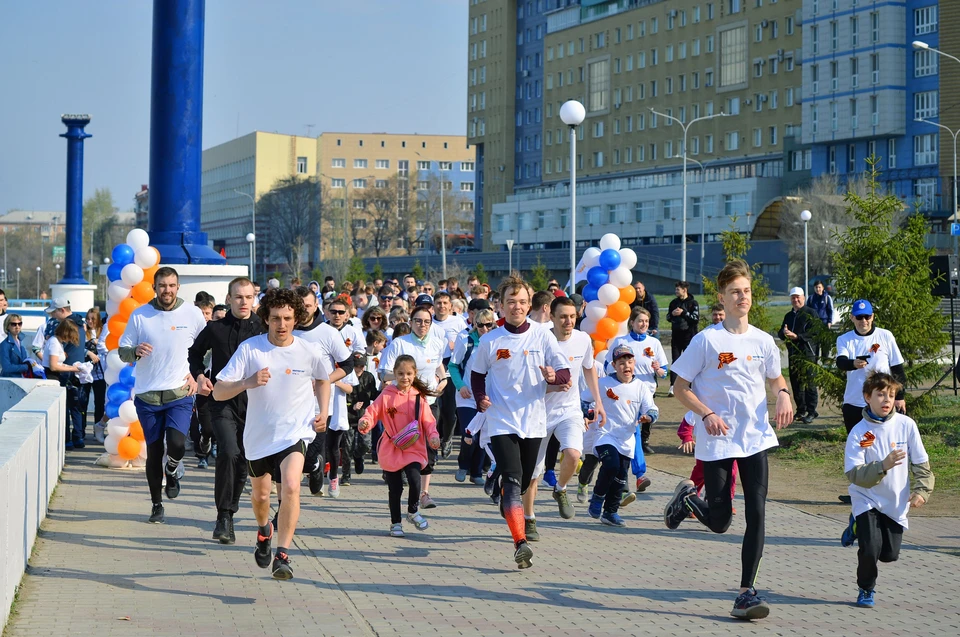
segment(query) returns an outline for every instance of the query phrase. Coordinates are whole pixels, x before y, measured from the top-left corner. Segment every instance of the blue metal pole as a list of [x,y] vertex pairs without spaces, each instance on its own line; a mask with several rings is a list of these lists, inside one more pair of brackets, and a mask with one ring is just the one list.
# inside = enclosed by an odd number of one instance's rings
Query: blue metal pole
[[58,283],[65,284],[88,284],[83,276],[82,265],[83,246],[82,248],[83,159],[84,139],[92,136],[83,129],[91,120],[90,115],[62,115],[61,120],[67,128],[67,132],[59,136],[68,139],[67,154],[66,217],[66,247],[64,276]]
[[201,231],[200,197],[201,185],[204,20],[205,0],[154,0],[153,11],[150,152],[149,186],[151,198],[149,220],[151,243],[160,251],[162,263],[224,264],[226,260],[207,245],[207,234]]

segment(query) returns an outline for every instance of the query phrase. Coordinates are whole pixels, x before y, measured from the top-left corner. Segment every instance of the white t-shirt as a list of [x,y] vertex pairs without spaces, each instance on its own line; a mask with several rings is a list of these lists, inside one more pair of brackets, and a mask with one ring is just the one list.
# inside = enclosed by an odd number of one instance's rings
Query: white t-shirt
[[61,343],[57,337],[52,337],[44,341],[42,345],[42,366],[48,370],[50,367],[50,356],[52,355],[57,357],[60,364],[65,364],[66,355]]
[[505,327],[499,327],[484,335],[472,356],[473,370],[486,376],[486,392],[492,404],[486,411],[487,419],[486,425],[489,436],[516,434],[521,438],[541,438],[546,435],[545,382],[539,366],[550,366],[555,370],[568,369],[570,365],[552,332],[531,326],[522,333],[512,333]]
[[346,323],[338,332],[347,348],[351,353],[356,352],[365,353],[366,344],[365,337],[361,328],[356,326],[351,323]]
[[894,413],[889,420],[881,424],[864,419],[853,428],[848,436],[845,452],[844,472],[847,472],[856,467],[883,460],[894,448],[906,448],[907,459],[886,473],[880,483],[869,489],[850,484],[849,491],[852,502],[852,510],[855,517],[871,509],[877,510],[907,529],[910,492],[910,477],[909,464],[921,464],[929,461],[915,421],[903,414]]
[[746,457],[778,445],[777,437],[769,422],[766,400],[765,380],[772,380],[781,376],[781,362],[779,349],[770,335],[752,326],[743,334],[731,334],[720,323],[706,328],[695,336],[686,350],[673,364],[672,371],[689,382],[695,383],[694,392],[701,402],[723,419],[730,429],[725,436],[709,436],[702,421],[696,424],[694,435],[697,441],[695,459],[706,461]]
[[570,338],[564,341],[557,342],[569,365],[572,384],[571,388],[564,392],[546,392],[545,403],[548,422],[558,423],[571,418],[580,421],[583,417],[580,405],[580,395],[579,388],[584,376],[583,369],[593,369],[595,365],[592,340],[587,334],[578,330],[574,330]]
[[863,397],[862,389],[868,375],[872,372],[890,373],[891,366],[903,364],[904,360],[893,335],[890,331],[880,328],[875,328],[870,335],[861,336],[854,330],[847,332],[839,337],[836,344],[837,356],[845,356],[853,361],[859,356],[869,356],[866,367],[862,369],[855,369],[846,372],[847,378],[843,402],[858,407],[865,407],[866,403]]
[[458,335],[467,327],[466,322],[463,317],[455,314],[451,314],[444,321],[434,317],[433,321],[433,325],[438,327],[444,332],[448,345],[448,349],[445,354],[444,358],[449,358],[454,350],[456,340]]
[[327,323],[322,323],[307,331],[294,330],[294,335],[308,342],[318,345],[320,350],[324,357],[324,362],[327,368],[328,376],[336,369],[336,365],[350,357],[351,351],[345,344],[343,339],[338,331]]
[[120,339],[120,347],[135,347],[145,342],[152,346],[152,353],[137,360],[134,393],[140,394],[152,391],[163,391],[177,389],[183,386],[189,373],[188,350],[206,324],[202,311],[193,304],[183,303],[175,309],[168,311],[159,310],[149,303],[139,307],[132,312],[123,335]]
[[646,384],[635,377],[628,383],[622,383],[614,373],[599,380],[601,400],[607,417],[605,425],[599,429],[594,445],[594,449],[602,445],[614,445],[622,455],[633,458],[635,454],[635,431],[641,417],[645,415],[651,415],[655,421],[659,411],[654,403],[652,394]]
[[267,335],[259,335],[242,342],[227,364],[217,376],[217,380],[232,382],[243,380],[265,368],[269,369],[271,376],[266,385],[246,390],[248,401],[243,439],[245,454],[249,460],[261,459],[284,450],[300,441],[309,442],[316,438],[313,423],[316,412],[316,402],[313,385],[315,379],[324,380],[329,377],[319,348],[295,336],[290,346],[279,347],[270,343]]
[[[435,391],[439,383],[437,375],[442,373],[438,369],[442,364],[443,357],[448,347],[445,337],[438,337],[436,333],[430,332],[426,344],[420,344],[412,333],[393,340],[381,354],[381,372],[392,374],[398,357],[405,354],[413,357],[416,363],[418,376],[428,387],[431,391]],[[427,402],[431,405],[436,402],[436,397],[429,397]]]
[[605,361],[605,367],[608,371],[613,372],[612,359],[612,353],[618,345],[628,345],[635,354],[635,376],[646,384],[651,393],[655,393],[657,386],[656,375],[652,367],[653,361],[657,361],[662,369],[667,370],[668,361],[662,346],[659,340],[648,335],[641,342],[628,335],[616,338],[611,346],[606,350]]
[[[334,431],[345,431],[349,429],[348,414],[348,408],[346,398],[346,393],[342,391],[339,387],[334,386],[331,391],[330,410],[330,420],[328,428]],[[360,385],[354,370],[338,382],[353,386]]]

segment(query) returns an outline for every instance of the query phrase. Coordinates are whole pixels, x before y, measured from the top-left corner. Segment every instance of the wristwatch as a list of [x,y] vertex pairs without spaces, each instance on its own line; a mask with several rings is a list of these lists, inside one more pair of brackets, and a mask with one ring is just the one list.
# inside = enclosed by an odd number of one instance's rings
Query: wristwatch
[[790,393],[789,390],[786,388],[782,388],[778,391],[778,395],[780,393],[786,393],[789,397]]

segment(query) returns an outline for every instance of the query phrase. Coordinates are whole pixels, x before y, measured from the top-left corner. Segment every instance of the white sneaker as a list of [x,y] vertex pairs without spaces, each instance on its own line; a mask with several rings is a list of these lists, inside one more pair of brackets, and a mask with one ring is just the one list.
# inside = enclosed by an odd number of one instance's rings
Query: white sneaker
[[672,384],[669,388],[667,396],[669,397],[673,397],[674,395],[674,387]]
[[391,524],[389,535],[392,537],[404,537],[404,532],[401,523]]
[[331,479],[329,483],[329,496],[336,499],[340,497],[339,479]]

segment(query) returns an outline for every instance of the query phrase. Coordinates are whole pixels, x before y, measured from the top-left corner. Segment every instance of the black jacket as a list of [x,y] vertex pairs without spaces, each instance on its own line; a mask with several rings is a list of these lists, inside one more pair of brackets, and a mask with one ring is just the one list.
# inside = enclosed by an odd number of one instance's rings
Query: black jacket
[[[692,335],[697,333],[700,319],[699,308],[699,304],[692,295],[688,295],[686,299],[681,299],[677,297],[670,301],[667,317],[672,326],[673,331],[678,332],[690,332]],[[683,313],[678,316],[673,316],[673,311],[678,307],[682,309]]]
[[255,313],[248,319],[238,319],[229,311],[224,318],[218,321],[210,321],[197,337],[188,354],[191,375],[195,378],[205,372],[204,358],[208,350],[212,352],[210,379],[215,384],[217,375],[226,365],[241,343],[249,338],[265,333],[266,331],[261,319]]
[[655,297],[646,291],[644,299],[637,298],[631,305],[631,309],[640,306],[650,312],[650,318],[648,332],[652,334],[659,331],[659,309]]
[[[804,306],[797,310],[792,310],[785,315],[778,333],[779,338],[786,342],[789,355],[791,359],[796,355],[812,361],[816,359],[815,352],[816,326],[818,326],[820,319],[816,312],[808,306]],[[785,337],[784,328],[788,328],[799,337],[796,341]]]
[[[368,371],[364,371],[358,378],[359,384],[353,388],[352,392],[346,396],[348,421],[351,427],[357,427],[360,419],[366,409],[378,396],[380,392],[376,389],[376,382],[372,374]],[[362,409],[358,411],[353,408],[356,403],[362,403]]]

